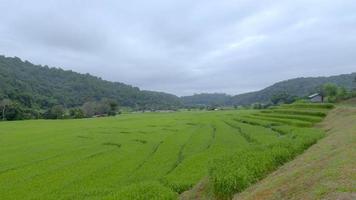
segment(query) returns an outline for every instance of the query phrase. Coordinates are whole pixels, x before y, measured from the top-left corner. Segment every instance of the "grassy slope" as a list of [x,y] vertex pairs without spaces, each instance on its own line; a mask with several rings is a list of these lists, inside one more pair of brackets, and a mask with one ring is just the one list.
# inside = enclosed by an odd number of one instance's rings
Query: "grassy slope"
[[320,141],[294,160],[288,163],[258,183],[252,186],[240,194],[235,195],[234,199],[239,200],[274,199],[356,199],[356,106],[356,99],[349,101],[346,104],[340,105],[330,113],[320,126],[327,131],[328,136]]

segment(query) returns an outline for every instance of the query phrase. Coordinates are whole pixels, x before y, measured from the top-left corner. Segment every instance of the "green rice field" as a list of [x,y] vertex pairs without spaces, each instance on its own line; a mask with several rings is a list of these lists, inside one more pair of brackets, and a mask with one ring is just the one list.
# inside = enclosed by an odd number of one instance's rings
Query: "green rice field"
[[182,192],[190,189],[204,177],[208,177],[214,196],[223,199],[229,199],[235,193],[243,190],[297,155],[301,153],[324,136],[324,132],[312,126],[321,121],[333,106],[329,104],[292,104],[261,110],[195,111],[164,113],[146,113],[126,114],[115,117],[68,120],[40,120],[5,122],[0,122],[0,199],[146,199],[177,199]]

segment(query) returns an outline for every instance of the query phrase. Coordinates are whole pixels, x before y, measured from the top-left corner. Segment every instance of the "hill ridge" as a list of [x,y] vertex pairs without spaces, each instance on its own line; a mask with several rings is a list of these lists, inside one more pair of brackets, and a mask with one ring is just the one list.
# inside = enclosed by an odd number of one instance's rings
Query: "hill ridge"
[[190,106],[202,106],[217,105],[222,106],[245,105],[249,105],[253,103],[268,103],[274,94],[285,92],[292,96],[296,96],[301,97],[317,92],[322,85],[326,83],[333,83],[339,86],[344,87],[349,90],[356,87],[354,81],[356,77],[356,72],[352,72],[354,73],[328,76],[310,77],[300,77],[281,81],[273,84],[263,89],[256,91],[244,93],[236,95],[230,95],[222,93],[204,93],[181,97],[184,104]]
[[140,109],[173,109],[181,106],[180,99],[176,96],[168,93],[143,90],[136,87],[119,82],[114,82],[108,81],[88,73],[84,74],[69,70],[39,65],[35,65],[28,61],[23,61],[17,57],[10,57],[0,56],[0,98],[8,98],[17,102],[27,108],[46,109],[58,104],[68,107],[74,107],[83,105],[86,101],[95,101],[104,98],[109,98],[117,101],[120,105]]

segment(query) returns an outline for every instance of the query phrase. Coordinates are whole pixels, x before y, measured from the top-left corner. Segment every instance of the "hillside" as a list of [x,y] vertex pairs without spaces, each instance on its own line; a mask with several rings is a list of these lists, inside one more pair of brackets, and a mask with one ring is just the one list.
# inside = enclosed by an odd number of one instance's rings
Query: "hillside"
[[229,105],[231,100],[231,98],[232,96],[222,93],[202,93],[200,94],[195,94],[191,96],[185,96],[181,97],[181,99],[184,105],[187,106],[199,106],[218,105]]
[[274,94],[285,92],[292,96],[302,97],[317,91],[320,86],[326,83],[334,83],[349,89],[353,87],[355,77],[356,73],[325,77],[297,78],[279,82],[262,90],[233,96],[221,93],[208,94],[210,93],[195,94],[191,96],[184,96],[180,98],[174,95],[161,92],[147,91],[123,83],[107,81],[89,74],[82,74],[57,68],[50,68],[46,66],[35,65],[27,61],[23,61],[17,57],[13,58],[0,56],[0,99],[8,98],[19,104],[26,109],[37,110],[45,110],[55,105],[62,105],[68,108],[80,106],[89,101],[97,101],[104,98],[112,99],[118,102],[120,106],[130,107],[138,110],[149,109],[173,109],[181,107],[183,105],[187,107],[196,106],[218,106],[249,105],[256,102],[263,103],[267,103]]
[[253,103],[268,103],[273,95],[278,94],[284,92],[292,96],[303,97],[311,94],[317,92],[320,87],[321,86],[326,83],[333,83],[339,86],[343,86],[347,89],[351,89],[355,85],[354,80],[356,76],[356,73],[352,73],[350,74],[346,74],[334,76],[324,77],[319,77],[297,78],[279,82],[259,91],[241,94],[233,96],[228,95],[224,94],[196,94],[192,96],[188,96],[182,97],[183,104],[188,106],[215,105],[225,106],[240,105],[249,105]]
[[231,100],[231,103],[235,105],[247,105],[256,102],[264,103],[269,101],[273,95],[278,93],[285,92],[292,96],[296,96],[301,97],[306,96],[318,91],[318,88],[322,85],[326,83],[332,83],[337,85],[342,86],[349,90],[353,87],[354,82],[356,75],[356,73],[349,74],[344,74],[335,76],[323,77],[319,77],[297,78],[288,80],[277,83],[262,90],[255,92],[247,93],[234,96]]
[[326,200],[337,199],[350,200],[356,198],[356,184],[355,186],[356,174],[355,168],[356,162],[355,156],[356,142],[356,124],[355,126],[356,117],[355,98],[353,101],[349,100],[332,111],[320,126],[327,131],[328,136],[320,141],[296,159],[282,167],[257,184],[252,186],[240,194],[235,195],[235,200],[255,200],[262,199],[266,200],[289,199],[328,199]]
[[120,106],[125,106],[140,109],[169,109],[181,106],[180,99],[174,95],[165,93],[141,90],[139,88],[117,82],[106,81],[89,74],[82,74],[71,71],[67,71],[57,68],[50,68],[46,66],[35,65],[27,61],[23,61],[17,57],[13,58],[0,56],[0,98],[8,98],[18,103],[27,108],[46,109],[56,105],[62,105],[66,107],[74,107],[83,105],[86,101],[94,101],[106,98],[116,100]]

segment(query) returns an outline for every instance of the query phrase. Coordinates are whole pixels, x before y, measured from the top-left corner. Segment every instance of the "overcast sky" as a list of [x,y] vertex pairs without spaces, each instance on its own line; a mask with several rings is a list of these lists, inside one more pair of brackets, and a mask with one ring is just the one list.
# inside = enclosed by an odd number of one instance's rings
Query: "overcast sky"
[[283,0],[279,1],[247,0],[131,0],[127,1],[119,0],[0,0],[0,54],[8,56],[16,56],[34,63],[72,70],[83,73],[87,72],[107,80],[123,82],[145,89],[169,92],[178,95],[186,95],[203,92],[220,92],[235,94],[261,89],[278,81],[303,76],[317,76],[356,72],[356,0]]

